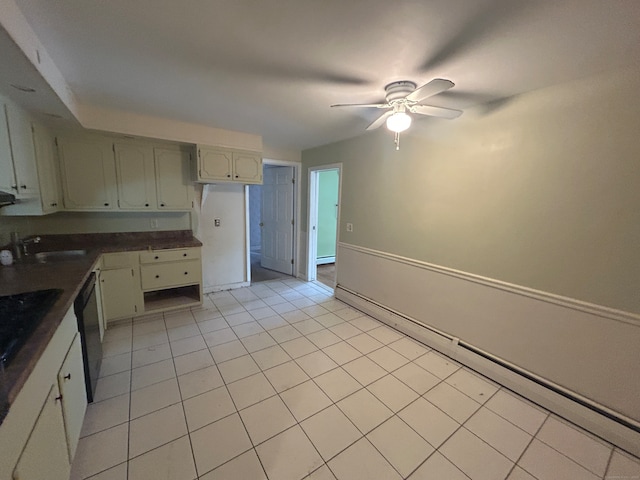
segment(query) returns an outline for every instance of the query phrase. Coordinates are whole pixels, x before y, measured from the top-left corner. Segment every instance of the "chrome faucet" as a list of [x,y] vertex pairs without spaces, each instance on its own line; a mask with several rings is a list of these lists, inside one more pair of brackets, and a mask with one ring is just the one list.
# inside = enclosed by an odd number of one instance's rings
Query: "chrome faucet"
[[37,236],[35,237],[30,238],[26,239],[23,239],[20,243],[22,247],[22,252],[24,256],[28,256],[29,252],[27,246],[30,244],[35,244],[40,243],[41,239],[41,237]]

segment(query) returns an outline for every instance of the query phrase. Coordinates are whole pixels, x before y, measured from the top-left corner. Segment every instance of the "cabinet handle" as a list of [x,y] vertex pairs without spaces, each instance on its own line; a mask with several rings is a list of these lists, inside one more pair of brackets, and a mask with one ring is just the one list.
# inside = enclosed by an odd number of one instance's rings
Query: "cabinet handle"
[[70,373],[66,375],[63,377],[65,380],[69,380],[71,379],[71,375]]
[[149,203],[145,203],[145,207],[149,207]]
[[17,185],[11,185],[11,188],[15,190],[17,190]]
[[185,275],[188,275],[188,272],[184,272]]
[[229,178],[232,176],[229,174],[227,174],[227,177]]
[[240,176],[236,175],[235,174],[235,178],[238,178]]
[[155,260],[159,259],[159,256],[155,256],[154,259],[157,259]]
[[109,203],[104,203],[104,206],[109,206]]
[[156,275],[155,278],[158,279],[159,277],[159,275]]
[[57,206],[57,203],[51,203],[50,206],[55,207]]
[[62,400],[63,399],[63,395],[61,393],[59,396],[55,397],[55,401],[57,402]]
[[161,207],[165,207],[165,204],[163,203],[160,204]]
[[22,186],[21,184],[21,188],[23,189],[26,189],[27,187],[27,186],[23,184]]

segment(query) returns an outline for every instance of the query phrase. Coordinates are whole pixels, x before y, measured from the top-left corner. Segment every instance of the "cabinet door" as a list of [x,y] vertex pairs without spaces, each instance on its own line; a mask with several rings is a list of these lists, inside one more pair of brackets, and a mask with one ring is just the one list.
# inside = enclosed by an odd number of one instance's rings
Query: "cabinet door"
[[154,148],[158,210],[189,210],[192,208],[193,190],[190,180],[191,155],[186,151],[158,148]]
[[13,159],[9,137],[9,133],[7,119],[4,102],[0,102],[0,190],[8,193],[17,194],[17,186],[13,164]]
[[148,210],[156,208],[156,192],[153,148],[149,146],[121,144],[114,145],[115,154],[118,196],[118,207],[123,210]]
[[107,322],[112,320],[135,316],[138,312],[139,299],[141,295],[140,285],[136,268],[123,268],[125,269],[103,270],[100,275],[103,315]]
[[217,149],[202,147],[198,147],[198,180],[225,181],[232,181],[233,167],[233,155],[231,151],[222,149]]
[[70,473],[70,464],[68,458],[63,419],[60,403],[58,386],[54,384],[51,389],[30,436],[14,470],[13,477],[16,480],[68,480]]
[[42,213],[53,213],[59,209],[60,199],[59,177],[55,162],[54,142],[54,138],[48,129],[42,126],[33,124],[33,142],[35,147],[37,168],[40,190],[42,209]]
[[31,127],[31,121],[28,115],[25,111],[10,103],[6,103],[6,110],[7,120],[9,131],[9,135],[17,185],[18,194],[22,196],[37,196],[39,193],[39,188],[32,132]]
[[116,206],[117,193],[115,167],[111,143],[106,141],[90,140],[59,139],[58,143],[65,210],[113,210]]
[[62,396],[62,409],[68,449],[69,462],[73,460],[78,442],[87,406],[87,396],[85,384],[84,369],[81,344],[81,338],[78,333],[70,348],[58,374],[58,384],[60,392]]
[[234,181],[245,183],[262,184],[262,158],[258,153],[244,152],[233,152]]

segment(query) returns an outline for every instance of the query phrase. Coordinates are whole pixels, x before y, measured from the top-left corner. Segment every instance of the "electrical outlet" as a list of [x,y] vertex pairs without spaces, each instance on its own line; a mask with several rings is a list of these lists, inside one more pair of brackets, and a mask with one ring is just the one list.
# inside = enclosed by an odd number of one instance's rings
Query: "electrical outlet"
[[346,228],[347,232],[353,232],[353,224],[351,223],[346,223]]
[[216,227],[220,227],[221,225],[221,220],[219,218],[215,218],[217,219],[214,219],[214,226]]
[[153,229],[157,229],[158,227],[158,220],[156,219],[151,219],[150,222],[150,227]]

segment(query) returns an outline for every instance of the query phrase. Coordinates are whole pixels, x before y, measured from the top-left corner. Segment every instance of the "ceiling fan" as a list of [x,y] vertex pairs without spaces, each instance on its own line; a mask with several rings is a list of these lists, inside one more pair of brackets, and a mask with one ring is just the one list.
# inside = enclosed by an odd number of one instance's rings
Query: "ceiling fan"
[[412,119],[409,113],[451,119],[456,118],[461,115],[462,111],[448,108],[424,105],[420,102],[430,97],[452,88],[455,84],[449,80],[441,79],[435,79],[418,88],[416,83],[409,81],[398,81],[388,84],[385,88],[386,95],[385,97],[386,103],[368,104],[335,104],[330,107],[345,107],[378,108],[387,110],[368,126],[366,130],[372,130],[380,127],[385,121],[388,129],[395,133],[396,148],[399,149],[399,133],[406,130],[411,124]]

